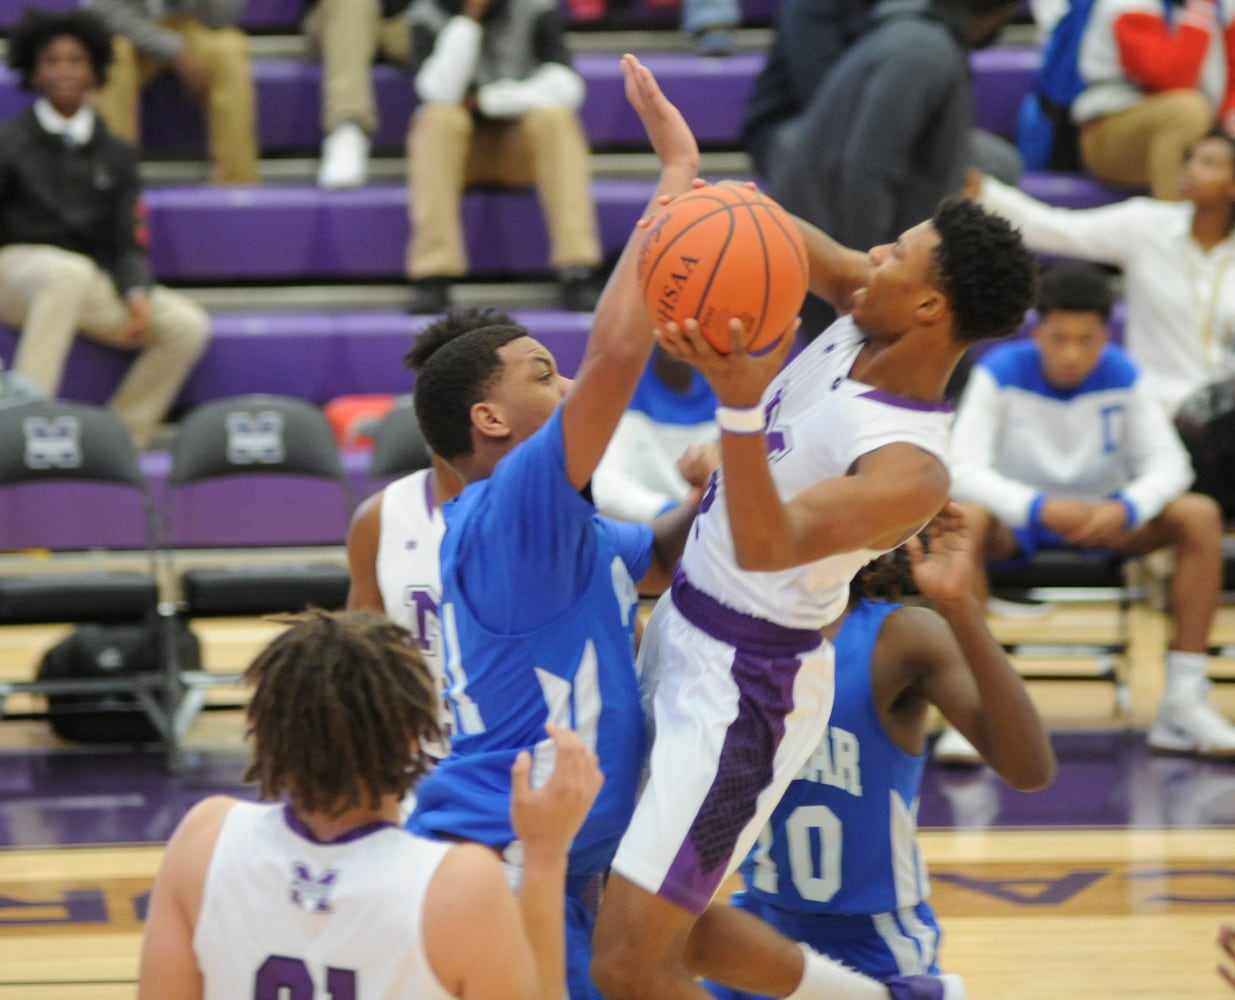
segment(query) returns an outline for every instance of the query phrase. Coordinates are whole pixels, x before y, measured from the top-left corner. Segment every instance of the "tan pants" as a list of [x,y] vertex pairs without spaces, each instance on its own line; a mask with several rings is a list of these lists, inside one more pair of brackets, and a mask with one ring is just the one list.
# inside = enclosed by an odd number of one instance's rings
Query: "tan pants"
[[1179,200],[1178,178],[1186,150],[1213,128],[1214,112],[1204,94],[1192,89],[1179,89],[1148,95],[1138,104],[1123,111],[1088,122],[1080,129],[1080,145],[1084,166],[1096,179],[1112,183],[1128,185],[1148,185],[1153,197],[1168,200]]
[[321,0],[305,22],[305,29],[322,61],[322,125],[324,134],[350,120],[370,134],[378,127],[371,66],[377,57],[402,65],[410,64],[411,38],[410,26],[405,15],[382,19],[380,0]]
[[0,320],[21,330],[13,368],[54,398],[58,392],[68,351],[78,332],[98,342],[140,352],[108,404],[129,428],[139,448],[148,444],[207,344],[210,335],[209,318],[203,310],[182,295],[157,285],[150,292],[152,319],[150,328],[138,341],[122,341],[121,332],[128,319],[128,308],[109,276],[86,256],[46,245],[15,244],[0,248]]
[[[246,35],[236,28],[210,29],[189,18],[177,17],[159,21],[160,25],[181,35],[192,52],[211,69],[212,81],[205,98],[211,181],[220,184],[252,184],[258,182],[255,97]],[[129,39],[116,34],[113,43],[114,59],[105,85],[96,93],[94,105],[114,133],[136,144],[140,133],[140,92],[169,66],[138,54]]]
[[408,277],[459,276],[467,269],[461,214],[462,194],[467,186],[481,183],[524,187],[535,184],[545,216],[551,251],[551,265],[556,269],[577,265],[597,266],[602,259],[591,192],[589,149],[576,113],[562,108],[532,111],[516,121],[477,119],[462,105],[422,105],[413,117],[407,143],[411,237],[406,260]]

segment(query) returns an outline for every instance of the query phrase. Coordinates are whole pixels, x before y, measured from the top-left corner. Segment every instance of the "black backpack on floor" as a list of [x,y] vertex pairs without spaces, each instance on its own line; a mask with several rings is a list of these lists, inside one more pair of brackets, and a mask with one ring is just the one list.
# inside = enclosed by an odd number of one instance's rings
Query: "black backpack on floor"
[[[38,672],[38,680],[67,680],[126,677],[163,671],[163,660],[159,619],[152,618],[143,623],[118,625],[83,624],[45,653]],[[48,697],[48,717],[52,730],[62,738],[85,743],[145,743],[157,741],[162,737],[132,693],[53,695]],[[174,623],[182,670],[199,670],[201,661],[199,640],[184,622],[178,619]]]

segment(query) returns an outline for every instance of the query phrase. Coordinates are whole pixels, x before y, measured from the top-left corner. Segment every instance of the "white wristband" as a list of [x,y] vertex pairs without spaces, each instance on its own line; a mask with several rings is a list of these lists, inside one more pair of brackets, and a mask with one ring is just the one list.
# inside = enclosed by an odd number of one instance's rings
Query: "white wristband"
[[715,410],[716,421],[721,430],[731,433],[740,434],[755,434],[762,433],[766,428],[764,409],[762,405],[744,408],[734,408],[720,405]]

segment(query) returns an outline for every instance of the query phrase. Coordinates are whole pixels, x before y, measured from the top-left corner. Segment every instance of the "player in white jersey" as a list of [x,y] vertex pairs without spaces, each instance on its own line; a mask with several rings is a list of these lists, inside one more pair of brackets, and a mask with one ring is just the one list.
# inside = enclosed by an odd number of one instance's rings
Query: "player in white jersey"
[[523,754],[512,771],[512,819],[525,847],[523,884],[516,903],[495,855],[480,846],[427,841],[410,835],[398,826],[400,797],[425,769],[419,743],[437,736],[437,701],[429,672],[406,630],[371,612],[312,612],[300,617],[253,661],[245,678],[256,687],[247,714],[255,755],[246,777],[258,781],[263,799],[289,799],[261,805],[218,796],[198,803],[173,834],[156,878],[143,942],[138,1000],[234,1000],[245,997],[291,1000],[427,1000],[448,997],[560,1000],[564,987],[563,893],[567,851],[603,781],[595,756],[573,732],[550,728],[557,753],[552,773],[538,789],[530,787],[531,757]]
[[[938,975],[939,926],[928,900],[929,885],[916,838],[916,809],[923,770],[929,710],[932,704],[980,743],[996,771],[1013,787],[1028,792],[1051,782],[1056,765],[1046,732],[1023,683],[986,626],[983,606],[971,593],[972,547],[960,509],[953,503],[930,524],[926,549],[916,537],[905,544],[914,585],[935,609],[892,603],[907,589],[906,562],[896,552],[863,568],[855,579],[846,616],[828,629],[841,664],[827,734],[789,788],[741,869],[745,889],[726,906],[709,906],[696,931],[713,937],[709,950],[728,952],[735,974],[757,963],[743,948],[743,914],[755,914],[788,936],[882,981],[913,974]],[[713,995],[724,1000],[757,1000],[756,993],[713,986]],[[945,998],[963,995],[958,977],[941,977]]]
[[[692,974],[710,974],[709,962],[727,958],[692,946],[688,970],[685,951],[697,918],[752,845],[775,804],[823,736],[832,699],[832,652],[819,632],[845,609],[849,579],[861,565],[912,535],[943,507],[949,486],[944,387],[958,359],[973,341],[1012,333],[1033,301],[1035,262],[1011,226],[964,201],[948,200],[932,218],[866,255],[843,247],[801,222],[811,264],[811,290],[846,314],[781,373],[789,338],[761,357],[746,355],[737,330],[727,356],[710,349],[693,322],[659,331],[663,347],[698,368],[716,391],[724,461],[705,498],[670,595],[662,599],[645,632],[641,653],[658,679],[654,702],[656,732],[647,784],[616,856],[597,925],[593,975],[605,996],[616,999],[706,997]],[[800,952],[792,970],[759,989],[773,995],[887,998],[888,988],[869,980],[839,981],[836,969]],[[910,982],[898,995],[923,997]]]
[[[441,695],[443,731],[449,733],[450,712],[444,698],[444,657],[439,618],[441,583],[439,551],[445,524],[441,511],[442,504],[460,494],[463,484],[457,473],[439,457],[432,454],[430,467],[402,477],[366,499],[356,510],[348,533],[347,548],[351,581],[347,604],[349,610],[369,609],[382,612],[415,635]],[[515,322],[507,312],[489,307],[456,307],[418,332],[413,346],[404,359],[405,367],[416,372],[439,347],[472,330]]]

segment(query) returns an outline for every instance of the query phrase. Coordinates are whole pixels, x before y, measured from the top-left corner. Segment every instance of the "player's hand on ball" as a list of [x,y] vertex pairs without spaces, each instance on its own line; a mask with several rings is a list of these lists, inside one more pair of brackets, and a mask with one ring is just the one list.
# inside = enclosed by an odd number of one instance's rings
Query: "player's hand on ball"
[[681,327],[671,322],[657,329],[656,336],[662,347],[671,355],[691,365],[698,370],[713,389],[722,405],[733,407],[747,407],[759,404],[765,389],[782,367],[795,340],[800,320],[795,316],[789,326],[771,346],[759,354],[749,354],[746,347],[746,332],[741,321],[733,318],[729,323],[730,351],[723,354],[717,351],[704,335],[695,319],[687,319]]

